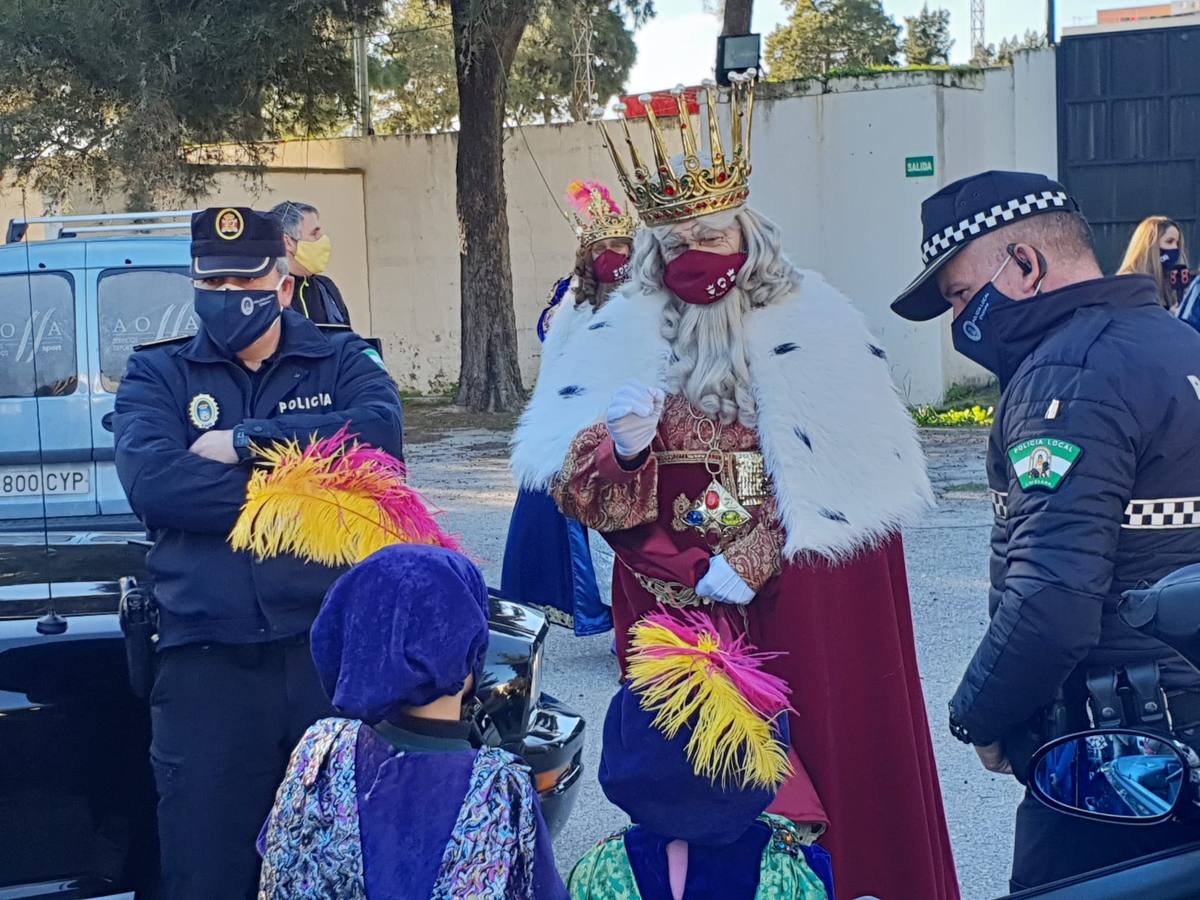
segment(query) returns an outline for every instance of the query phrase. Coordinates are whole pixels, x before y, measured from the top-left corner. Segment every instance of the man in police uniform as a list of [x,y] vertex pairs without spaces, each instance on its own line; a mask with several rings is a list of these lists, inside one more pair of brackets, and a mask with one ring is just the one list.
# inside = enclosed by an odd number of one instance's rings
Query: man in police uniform
[[[911,321],[931,320],[952,309],[954,346],[997,376],[1003,392],[990,438],[987,467],[996,513],[992,539],[990,625],[950,705],[952,733],[975,748],[987,769],[1024,777],[1029,755],[1042,739],[1094,723],[1172,729],[1181,739],[1200,747],[1200,688],[1196,673],[1169,649],[1120,623],[1114,611],[1121,592],[1200,559],[1200,517],[1190,513],[1200,497],[1200,336],[1157,305],[1154,280],[1142,274],[1103,278],[1094,254],[1089,227],[1062,186],[1039,174],[989,172],[948,185],[922,204],[924,272],[894,301],[893,310]],[[1200,838],[1200,825],[1175,823],[1139,828],[1090,822],[1052,811],[1027,795],[1018,810],[1012,889],[1030,887]]]
[[347,328],[320,328],[289,309],[293,286],[279,229],[267,216],[242,207],[197,212],[192,221],[192,268],[199,333],[135,351],[115,401],[116,468],[131,504],[156,543],[148,559],[160,610],[159,665],[152,695],[152,760],[159,793],[159,826],[166,897],[210,900],[255,896],[258,872],[255,839],[270,807],[291,749],[307,726],[330,710],[310,658],[307,634],[326,589],[339,571],[285,556],[261,562],[230,549],[226,540],[244,501],[256,447],[283,440],[328,437],[345,426],[365,442],[399,457],[402,451],[401,397],[376,352]]

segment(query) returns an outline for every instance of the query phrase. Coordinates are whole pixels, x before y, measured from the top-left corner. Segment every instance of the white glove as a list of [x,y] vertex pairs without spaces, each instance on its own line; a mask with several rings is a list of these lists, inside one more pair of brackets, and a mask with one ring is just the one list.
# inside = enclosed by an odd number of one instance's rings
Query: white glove
[[722,554],[712,557],[708,571],[695,587],[695,591],[698,596],[723,603],[744,606],[754,598],[755,592],[737,573]]
[[626,459],[635,458],[652,443],[664,407],[665,395],[662,390],[648,387],[636,380],[629,380],[614,394],[606,414],[606,424],[619,456]]

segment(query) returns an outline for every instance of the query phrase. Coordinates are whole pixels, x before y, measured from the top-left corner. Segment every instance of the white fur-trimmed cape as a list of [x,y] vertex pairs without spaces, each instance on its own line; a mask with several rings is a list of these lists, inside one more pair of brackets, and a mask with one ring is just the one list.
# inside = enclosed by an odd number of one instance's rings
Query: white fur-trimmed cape
[[[849,301],[814,272],[805,272],[799,294],[746,314],[749,365],[758,407],[758,435],[787,537],[785,552],[789,557],[811,554],[841,561],[912,523],[934,501],[915,427],[893,384],[885,354]],[[650,296],[618,293],[601,309],[565,307],[556,316],[546,340],[538,383],[513,437],[512,468],[523,487],[545,488],[561,468],[575,435],[602,419],[613,393],[630,377],[664,388],[670,349],[660,330],[666,293]]]

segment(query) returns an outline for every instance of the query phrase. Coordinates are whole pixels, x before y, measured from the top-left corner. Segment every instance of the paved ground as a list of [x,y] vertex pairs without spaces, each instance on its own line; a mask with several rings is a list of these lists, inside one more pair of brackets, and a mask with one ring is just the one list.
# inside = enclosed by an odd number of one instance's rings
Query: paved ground
[[[973,752],[950,737],[945,725],[947,703],[986,623],[986,548],[991,509],[983,488],[984,434],[977,431],[949,430],[923,433],[940,506],[906,535],[912,602],[924,686],[960,879],[965,900],[982,900],[1005,893],[1011,850],[1011,822],[1021,789],[1010,777],[990,775],[978,763]],[[509,420],[478,417],[469,420],[447,409],[409,407],[409,460],[412,482],[446,512],[449,525],[464,536],[467,547],[480,560],[491,583],[498,583],[506,530],[515,492],[506,464]],[[599,756],[599,727],[616,682],[617,670],[606,636],[578,639],[555,627],[548,642],[545,688],[582,712],[593,727],[586,754],[587,773],[579,804],[555,847],[564,870],[596,840],[624,824],[623,815],[605,800],[594,777]],[[601,542],[593,545],[602,584],[607,583],[612,559]],[[862,775],[878,782],[880,797],[886,797],[888,772],[884,769]],[[886,800],[878,814],[887,817]]]

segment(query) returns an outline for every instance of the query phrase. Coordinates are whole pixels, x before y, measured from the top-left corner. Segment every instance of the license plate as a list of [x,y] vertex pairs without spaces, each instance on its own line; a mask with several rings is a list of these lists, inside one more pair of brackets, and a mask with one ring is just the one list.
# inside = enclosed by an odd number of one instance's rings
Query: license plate
[[43,494],[51,496],[88,494],[90,489],[91,465],[48,464],[41,467],[0,467],[0,498],[39,496]]

